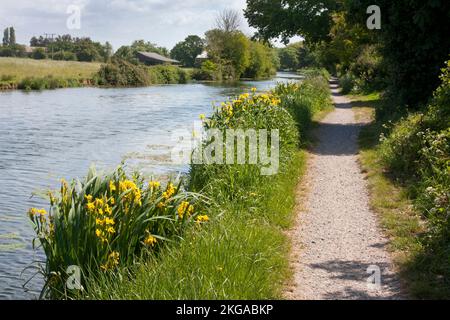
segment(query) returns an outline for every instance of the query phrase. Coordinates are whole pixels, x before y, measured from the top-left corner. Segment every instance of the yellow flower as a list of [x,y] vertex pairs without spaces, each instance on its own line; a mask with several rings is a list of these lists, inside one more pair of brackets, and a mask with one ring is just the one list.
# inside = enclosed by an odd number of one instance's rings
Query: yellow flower
[[166,190],[163,194],[164,199],[168,199],[174,195],[176,191],[176,189],[172,183],[168,183],[170,184],[168,185]]
[[107,233],[111,234],[115,234],[116,233],[116,229],[115,231],[114,227],[108,227],[106,230]]
[[104,210],[107,215],[112,215],[112,209],[113,208],[109,207],[109,205],[106,205],[105,210]]
[[47,213],[48,212],[44,209],[41,209],[31,208],[28,213],[30,217],[34,217],[38,215],[42,217],[46,215]]
[[104,233],[100,229],[96,229],[96,236],[100,238],[102,237]]
[[150,181],[149,183],[149,187],[154,190],[155,189],[159,188],[160,186],[160,182],[156,181]]
[[89,213],[92,213],[95,209],[95,204],[91,202],[89,202],[86,206],[87,209]]
[[115,223],[114,219],[109,218],[105,218],[105,221],[106,225],[115,225]]
[[183,218],[185,213],[189,206],[190,205],[189,202],[183,201],[179,206],[177,210],[178,212],[178,214],[181,219]]
[[109,189],[111,193],[115,191],[116,191],[116,187],[113,181],[110,181],[109,185]]
[[199,119],[203,121],[207,118],[206,117],[205,114],[200,114]]
[[93,198],[93,196],[91,195],[85,195],[85,199],[89,202],[92,202]]
[[[99,219],[97,217],[96,221],[96,225],[103,226],[105,224],[105,220]],[[100,231],[99,229],[98,231]]]
[[210,221],[209,217],[206,215],[200,215],[199,217],[198,215],[196,219],[197,223],[201,223],[208,222]]
[[115,204],[115,200],[114,197],[111,197],[109,201],[110,201],[111,205],[114,205]]
[[144,241],[144,243],[145,245],[151,247],[149,246],[154,247],[156,245],[157,241],[157,240],[154,236],[150,235],[149,236],[148,235]]
[[251,91],[254,93],[258,90],[254,87],[250,89],[252,90]]

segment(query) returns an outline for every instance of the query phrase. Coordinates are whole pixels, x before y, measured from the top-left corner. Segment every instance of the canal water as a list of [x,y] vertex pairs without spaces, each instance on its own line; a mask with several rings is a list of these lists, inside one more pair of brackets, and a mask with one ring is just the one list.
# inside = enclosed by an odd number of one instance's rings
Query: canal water
[[33,251],[31,245],[34,234],[26,214],[29,207],[47,208],[47,203],[34,194],[57,187],[61,178],[70,179],[84,176],[92,163],[99,169],[112,169],[123,161],[130,167],[155,176],[174,174],[187,168],[170,165],[171,133],[175,130],[188,127],[202,114],[210,115],[213,110],[213,103],[218,103],[255,87],[260,91],[267,90],[275,86],[277,82],[293,81],[299,77],[288,74],[278,74],[274,80],[241,82],[230,85],[204,84],[192,84],[113,89],[85,88],[65,89],[37,92],[24,92],[20,91],[0,92],[0,299],[37,299],[42,283],[42,278],[38,276],[25,285],[37,270],[33,268],[37,261],[44,261],[46,257],[39,251]]

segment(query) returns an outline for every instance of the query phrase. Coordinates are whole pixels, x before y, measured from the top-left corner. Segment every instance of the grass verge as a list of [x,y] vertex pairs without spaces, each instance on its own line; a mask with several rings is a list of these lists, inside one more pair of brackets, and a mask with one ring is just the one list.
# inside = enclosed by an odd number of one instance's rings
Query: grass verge
[[[373,122],[362,130],[359,138],[360,150],[360,160],[363,169],[367,174],[371,198],[371,206],[379,215],[381,225],[385,233],[390,239],[390,249],[394,257],[394,261],[400,272],[406,290],[412,298],[425,299],[440,299],[449,297],[450,291],[445,279],[445,273],[440,270],[444,260],[449,258],[438,256],[423,243],[429,231],[427,221],[414,205],[414,201],[410,195],[408,185],[394,177],[385,167],[382,162],[379,149],[380,142],[379,138],[382,131],[382,123],[373,121]],[[375,111],[381,102],[377,94],[368,96],[351,96],[356,117],[360,119],[373,120]]]
[[191,230],[180,243],[163,251],[160,256],[147,261],[116,278],[93,282],[94,287],[87,290],[93,293],[86,298],[95,299],[216,299],[272,299],[281,298],[282,285],[289,276],[288,260],[289,244],[285,230],[291,226],[294,217],[293,210],[295,202],[295,188],[305,169],[305,152],[298,151],[285,171],[265,185],[261,185],[258,189],[259,194],[252,203],[245,206],[239,203],[230,203],[219,213],[219,217],[200,231],[196,229]]

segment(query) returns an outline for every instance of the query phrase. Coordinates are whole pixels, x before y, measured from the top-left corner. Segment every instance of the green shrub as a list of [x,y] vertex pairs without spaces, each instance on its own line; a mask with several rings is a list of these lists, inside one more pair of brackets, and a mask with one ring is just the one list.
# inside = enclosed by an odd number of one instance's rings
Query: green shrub
[[399,177],[408,184],[416,205],[427,219],[430,232],[424,242],[433,245],[433,250],[449,252],[448,243],[450,239],[450,188],[450,65],[448,61],[447,68],[443,70],[442,84],[436,92],[425,113],[413,114],[395,124],[386,135],[382,135],[381,139],[382,143],[379,149],[383,163],[395,176]]
[[132,64],[124,60],[115,58],[109,63],[103,65],[96,75],[95,80],[98,85],[107,86],[127,87],[136,86],[145,86],[151,84],[151,80],[146,67]]
[[208,61],[203,62],[200,69],[198,69],[194,70],[192,77],[194,80],[201,81],[220,81],[223,79],[221,67],[215,63],[209,60],[206,60]]
[[339,82],[341,89],[342,94],[348,94],[352,92],[355,87],[355,77],[350,74],[351,73],[346,73],[346,74],[339,78]]
[[47,55],[44,49],[42,48],[36,48],[31,54],[31,58],[38,60],[42,60],[47,58]]
[[185,70],[175,66],[165,65],[161,65],[157,66],[153,66],[148,68],[149,77],[152,84],[172,84],[187,83],[190,79],[190,74]]

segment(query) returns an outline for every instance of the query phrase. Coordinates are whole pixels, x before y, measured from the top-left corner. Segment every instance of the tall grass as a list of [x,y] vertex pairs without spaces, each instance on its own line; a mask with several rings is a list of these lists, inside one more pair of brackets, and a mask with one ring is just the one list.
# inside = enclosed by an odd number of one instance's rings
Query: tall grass
[[28,77],[41,78],[51,76],[55,78],[66,79],[75,79],[80,80],[91,79],[94,74],[100,69],[101,63],[96,63],[76,62],[45,60],[37,60],[21,58],[6,58],[2,57],[0,60],[0,78],[4,77],[12,77],[17,83]]

